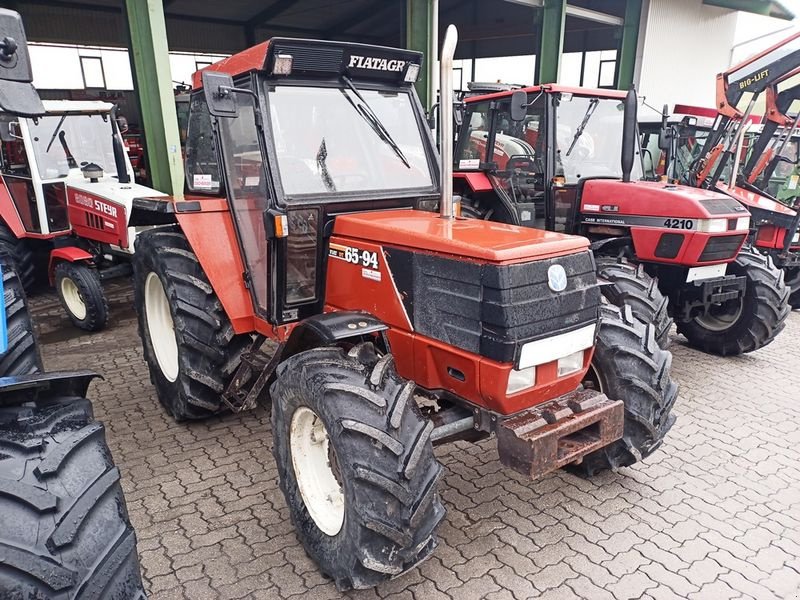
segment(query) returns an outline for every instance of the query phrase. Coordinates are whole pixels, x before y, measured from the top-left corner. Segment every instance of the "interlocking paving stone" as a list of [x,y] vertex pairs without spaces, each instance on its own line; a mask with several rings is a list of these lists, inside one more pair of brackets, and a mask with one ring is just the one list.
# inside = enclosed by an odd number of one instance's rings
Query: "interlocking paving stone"
[[[435,449],[446,470],[440,490],[448,515],[440,531],[440,544],[433,557],[405,576],[372,590],[344,595],[355,600],[396,600],[570,598],[800,598],[800,392],[800,313],[795,312],[774,344],[747,356],[722,359],[691,350],[673,333],[673,375],[681,385],[677,423],[661,449],[642,464],[587,480],[560,471],[534,483],[501,468],[491,439],[477,444],[460,442]],[[175,424],[159,405],[141,355],[130,286],[122,280],[108,283],[112,324],[106,331],[89,335],[73,330],[52,293],[38,294],[31,301],[48,370],[94,369],[106,377],[89,388],[97,416],[105,422],[108,440],[121,471],[132,522],[136,526],[146,585],[153,600],[245,598],[262,599],[334,600],[343,597],[318,570],[297,542],[277,480],[268,409],[217,417],[199,423]]]

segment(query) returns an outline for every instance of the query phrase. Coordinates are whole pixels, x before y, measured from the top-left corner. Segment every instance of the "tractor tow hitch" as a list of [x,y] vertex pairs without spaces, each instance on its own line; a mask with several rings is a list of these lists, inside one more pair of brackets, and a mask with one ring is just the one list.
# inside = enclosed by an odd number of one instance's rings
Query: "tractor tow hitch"
[[496,429],[499,455],[502,464],[534,479],[571,463],[580,463],[584,456],[621,438],[623,434],[624,408],[623,402],[610,400],[604,394],[597,391],[584,389],[574,391],[549,402],[524,411],[502,421]]

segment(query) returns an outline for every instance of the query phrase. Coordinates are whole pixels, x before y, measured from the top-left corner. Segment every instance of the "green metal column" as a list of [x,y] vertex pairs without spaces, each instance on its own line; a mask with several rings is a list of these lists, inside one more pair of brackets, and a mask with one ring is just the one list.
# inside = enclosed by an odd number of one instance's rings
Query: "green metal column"
[[640,22],[642,7],[642,0],[627,0],[622,31],[622,36],[618,56],[616,88],[628,90],[633,84]]
[[426,109],[430,107],[432,103],[431,92],[429,84],[433,70],[435,66],[430,59],[429,44],[431,37],[435,34],[432,30],[433,18],[431,0],[406,0],[406,48],[424,53],[423,67],[416,85],[417,91],[421,102]]
[[540,46],[536,61],[537,83],[541,84],[548,83],[556,83],[558,78],[560,62],[564,41],[564,28],[566,16],[566,0],[544,0],[541,17]]
[[169,57],[164,13],[162,0],[125,0],[127,19],[130,35],[134,79],[138,95],[143,122],[149,173],[153,186],[162,192],[183,196],[184,174]]

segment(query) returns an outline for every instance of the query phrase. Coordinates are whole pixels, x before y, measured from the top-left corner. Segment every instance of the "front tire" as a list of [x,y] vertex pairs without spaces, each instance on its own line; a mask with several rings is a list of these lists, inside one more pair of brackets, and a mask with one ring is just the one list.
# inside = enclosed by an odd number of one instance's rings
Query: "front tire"
[[441,468],[434,457],[430,437],[433,424],[421,415],[414,401],[414,384],[396,375],[391,355],[378,358],[371,344],[360,344],[347,353],[339,347],[316,348],[295,355],[278,366],[278,376],[271,389],[274,452],[280,483],[299,539],[323,572],[333,578],[340,590],[369,588],[404,572],[429,556],[436,546],[434,533],[445,512],[436,490]]
[[84,398],[58,397],[47,401],[0,408],[0,522],[0,597],[12,599],[55,598],[70,600],[106,599],[113,600],[144,600],[135,535],[129,520],[117,469],[105,442],[103,425],[93,419],[91,403]]
[[54,270],[55,286],[60,301],[68,316],[75,327],[89,332],[100,331],[106,327],[108,319],[108,303],[97,270],[84,263],[71,263],[62,261],[57,264]]
[[144,355],[159,400],[175,419],[179,421],[206,417],[223,410],[222,394],[240,363],[242,354],[251,341],[248,335],[235,335],[230,322],[185,236],[177,230],[171,228],[147,231],[137,238],[134,260],[134,298]]
[[668,312],[668,300],[659,290],[657,280],[645,272],[643,266],[635,264],[624,258],[620,258],[596,256],[597,271],[599,278],[609,283],[601,286],[602,295],[612,304],[622,309],[627,305],[631,308],[634,316],[645,324],[653,324],[656,341],[662,349],[667,349],[670,343],[669,332],[673,321]]
[[2,274],[8,344],[7,351],[0,356],[0,377],[35,374],[43,369],[37,341],[22,283],[15,269],[14,262],[8,255],[0,253],[0,270]]
[[670,376],[672,357],[670,352],[659,347],[655,340],[655,327],[651,324],[645,325],[633,316],[630,309],[621,309],[609,304],[603,304],[596,347],[588,379],[594,387],[613,400],[622,400],[624,404],[624,438],[586,456],[576,468],[582,475],[591,476],[604,470],[629,466],[649,456],[658,448],[676,420],[671,411],[677,398],[678,386]]
[[749,249],[743,249],[727,269],[730,274],[746,277],[746,289],[742,298],[722,305],[713,307],[709,314],[676,324],[677,330],[686,337],[690,345],[706,352],[722,356],[737,355],[754,351],[769,344],[783,329],[790,311],[789,300],[790,290],[785,283],[783,271],[775,267],[772,258]]

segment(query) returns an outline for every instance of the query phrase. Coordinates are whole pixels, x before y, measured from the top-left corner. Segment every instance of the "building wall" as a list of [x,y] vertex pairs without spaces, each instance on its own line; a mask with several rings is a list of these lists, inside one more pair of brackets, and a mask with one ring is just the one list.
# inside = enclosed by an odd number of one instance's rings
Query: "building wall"
[[676,103],[713,107],[715,103],[715,88],[716,74],[728,69],[738,16],[735,11],[703,5],[700,0],[649,0],[644,3],[639,42],[636,81],[639,94],[644,96],[648,104],[659,108],[666,103],[671,107]]

